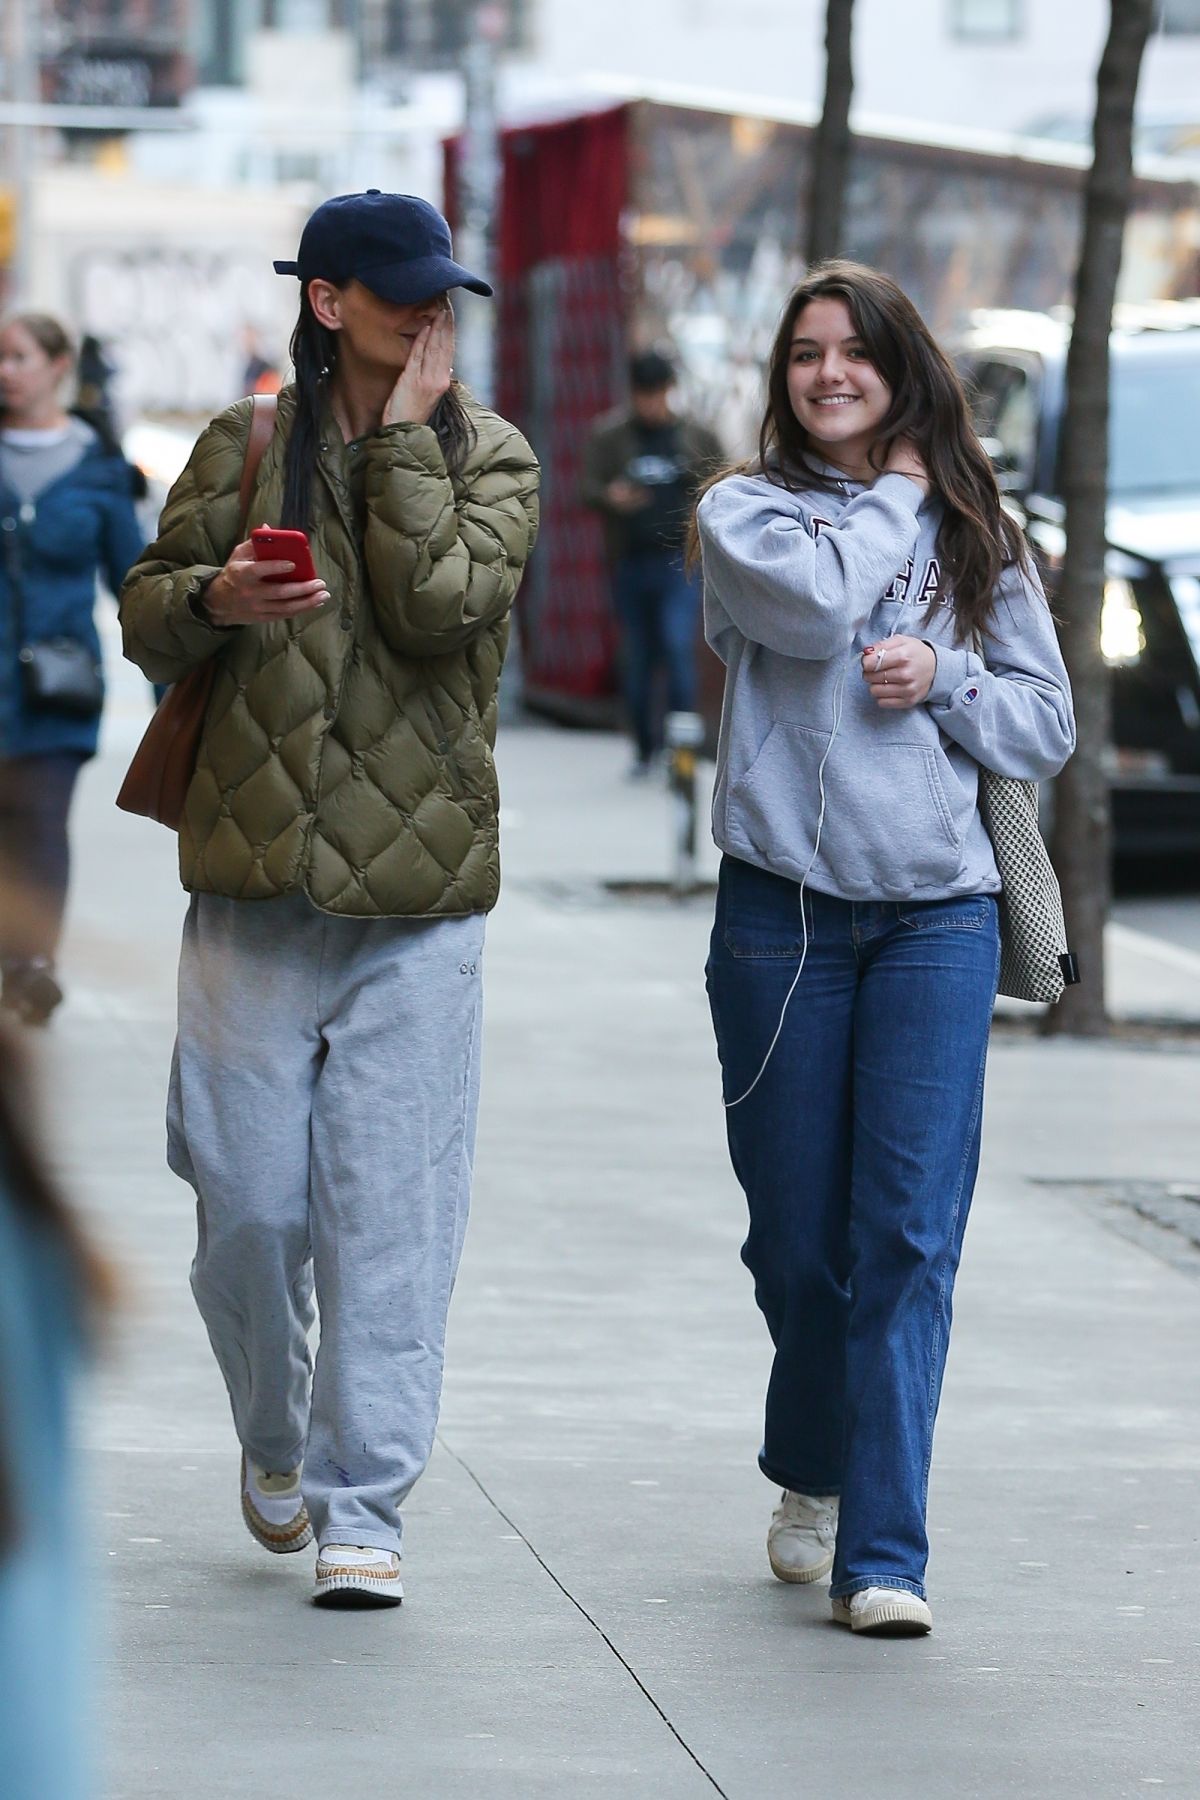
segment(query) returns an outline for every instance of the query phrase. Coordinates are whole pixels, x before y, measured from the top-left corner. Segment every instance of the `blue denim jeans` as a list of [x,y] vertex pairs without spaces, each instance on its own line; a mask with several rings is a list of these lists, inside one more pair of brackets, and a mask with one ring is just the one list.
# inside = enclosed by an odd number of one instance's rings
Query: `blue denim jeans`
[[896,1586],[923,1595],[928,1548],[925,1518],[932,1441],[950,1331],[952,1290],[979,1158],[984,1070],[999,961],[998,906],[988,895],[925,903],[846,903],[726,856],[722,866],[707,978],[727,1105],[749,1089],[771,1042],[808,933],[807,956],[774,1053],[752,1094],[726,1113],[733,1167],[749,1201],[749,1233],[742,1252],[775,1347],[759,1466],[781,1489],[842,1496],[831,1592],[840,1597],[869,1586]]
[[614,596],[621,629],[625,697],[640,761],[647,761],[662,742],[654,686],[660,666],[666,673],[666,703],[668,711],[692,711],[696,703],[696,640],[700,607],[699,584],[683,570],[680,554],[664,551],[628,556],[617,563],[614,576]]

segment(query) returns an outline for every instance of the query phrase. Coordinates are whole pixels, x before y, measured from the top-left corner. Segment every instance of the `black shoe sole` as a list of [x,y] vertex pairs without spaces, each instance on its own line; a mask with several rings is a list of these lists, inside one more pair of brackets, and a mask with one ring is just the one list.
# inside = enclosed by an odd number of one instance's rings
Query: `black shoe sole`
[[400,1606],[404,1596],[370,1592],[362,1589],[341,1588],[313,1595],[313,1604],[321,1609],[354,1611],[363,1610],[384,1610]]

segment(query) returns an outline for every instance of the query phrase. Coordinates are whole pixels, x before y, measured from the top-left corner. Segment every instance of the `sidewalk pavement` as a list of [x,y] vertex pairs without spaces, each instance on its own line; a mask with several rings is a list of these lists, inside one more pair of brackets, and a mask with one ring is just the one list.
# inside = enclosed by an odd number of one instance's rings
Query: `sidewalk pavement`
[[[118,708],[80,794],[67,1006],[41,1048],[56,1160],[127,1271],[131,1303],[86,1408],[97,1560],[105,1585],[105,1724],[112,1800],[407,1794],[426,1800],[701,1800],[913,1800],[1084,1799],[1195,1792],[1200,1328],[1196,1274],[1109,1228],[1117,1216],[1076,1183],[1185,1183],[1196,1173],[1196,1048],[1079,1044],[999,1034],[992,1053],[985,1153],[962,1277],[931,1492],[933,1638],[865,1642],[829,1624],[826,1590],[782,1587],[769,1576],[763,1543],[773,1495],[754,1465],[769,1354],[739,1253],[744,1204],[728,1166],[702,972],[711,901],[613,900],[597,884],[668,873],[666,795],[623,782],[624,746],[604,736],[514,727],[501,740],[507,886],[489,931],[485,1076],[473,1221],[454,1307],[440,1445],[406,1512],[406,1603],[398,1614],[324,1614],[309,1606],[310,1559],[264,1557],[237,1516],[237,1455],[222,1389],[186,1284],[194,1224],[187,1191],[164,1169],[162,1107],[172,1032],[173,965],[183,907],[166,833],[115,812],[110,802],[138,721]],[[1111,945],[1117,1000],[1127,1011],[1200,1013],[1200,962],[1116,932]]]

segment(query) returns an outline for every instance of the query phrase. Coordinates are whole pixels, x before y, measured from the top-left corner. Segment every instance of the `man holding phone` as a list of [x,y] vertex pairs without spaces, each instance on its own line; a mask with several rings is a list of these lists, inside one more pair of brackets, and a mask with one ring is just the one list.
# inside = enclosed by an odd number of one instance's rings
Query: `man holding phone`
[[[241,1452],[241,1515],[258,1544],[278,1554],[318,1540],[315,1599],[325,1606],[395,1605],[400,1599],[401,1505],[428,1460],[438,1412],[446,1315],[467,1219],[477,1109],[484,921],[498,894],[498,794],[492,757],[498,684],[512,602],[536,533],[538,466],[524,438],[454,381],[452,287],[492,290],[453,260],[447,223],[424,200],[374,191],[327,200],[306,223],[296,260],[275,267],[301,280],[292,382],[280,392],[276,432],[261,461],[244,533],[237,495],[250,417],[244,401],[212,421],[167,502],[158,536],[122,590],[125,651],[154,680],[171,682],[206,657],[220,659],[179,836],[181,876],[191,895],[181,958],[179,1023],[168,1110],[169,1162],[196,1192],[200,1235],[191,1282],[228,1390]],[[315,1366],[309,1360],[314,1288],[322,1322]]]

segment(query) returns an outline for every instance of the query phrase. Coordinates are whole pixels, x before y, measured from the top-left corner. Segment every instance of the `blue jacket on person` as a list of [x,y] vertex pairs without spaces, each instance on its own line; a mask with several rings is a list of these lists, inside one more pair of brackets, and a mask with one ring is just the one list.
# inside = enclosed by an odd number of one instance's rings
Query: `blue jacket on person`
[[[119,453],[96,437],[77,464],[42,490],[35,500],[23,503],[10,487],[0,485],[0,759],[71,752],[90,757],[96,752],[100,715],[89,718],[30,708],[24,700],[19,659],[21,631],[25,643],[66,635],[85,644],[100,661],[100,643],[94,615],[98,571],[114,594],[145,545],[133,505],[135,472]],[[19,621],[13,574],[15,564],[20,584],[23,621]]]

